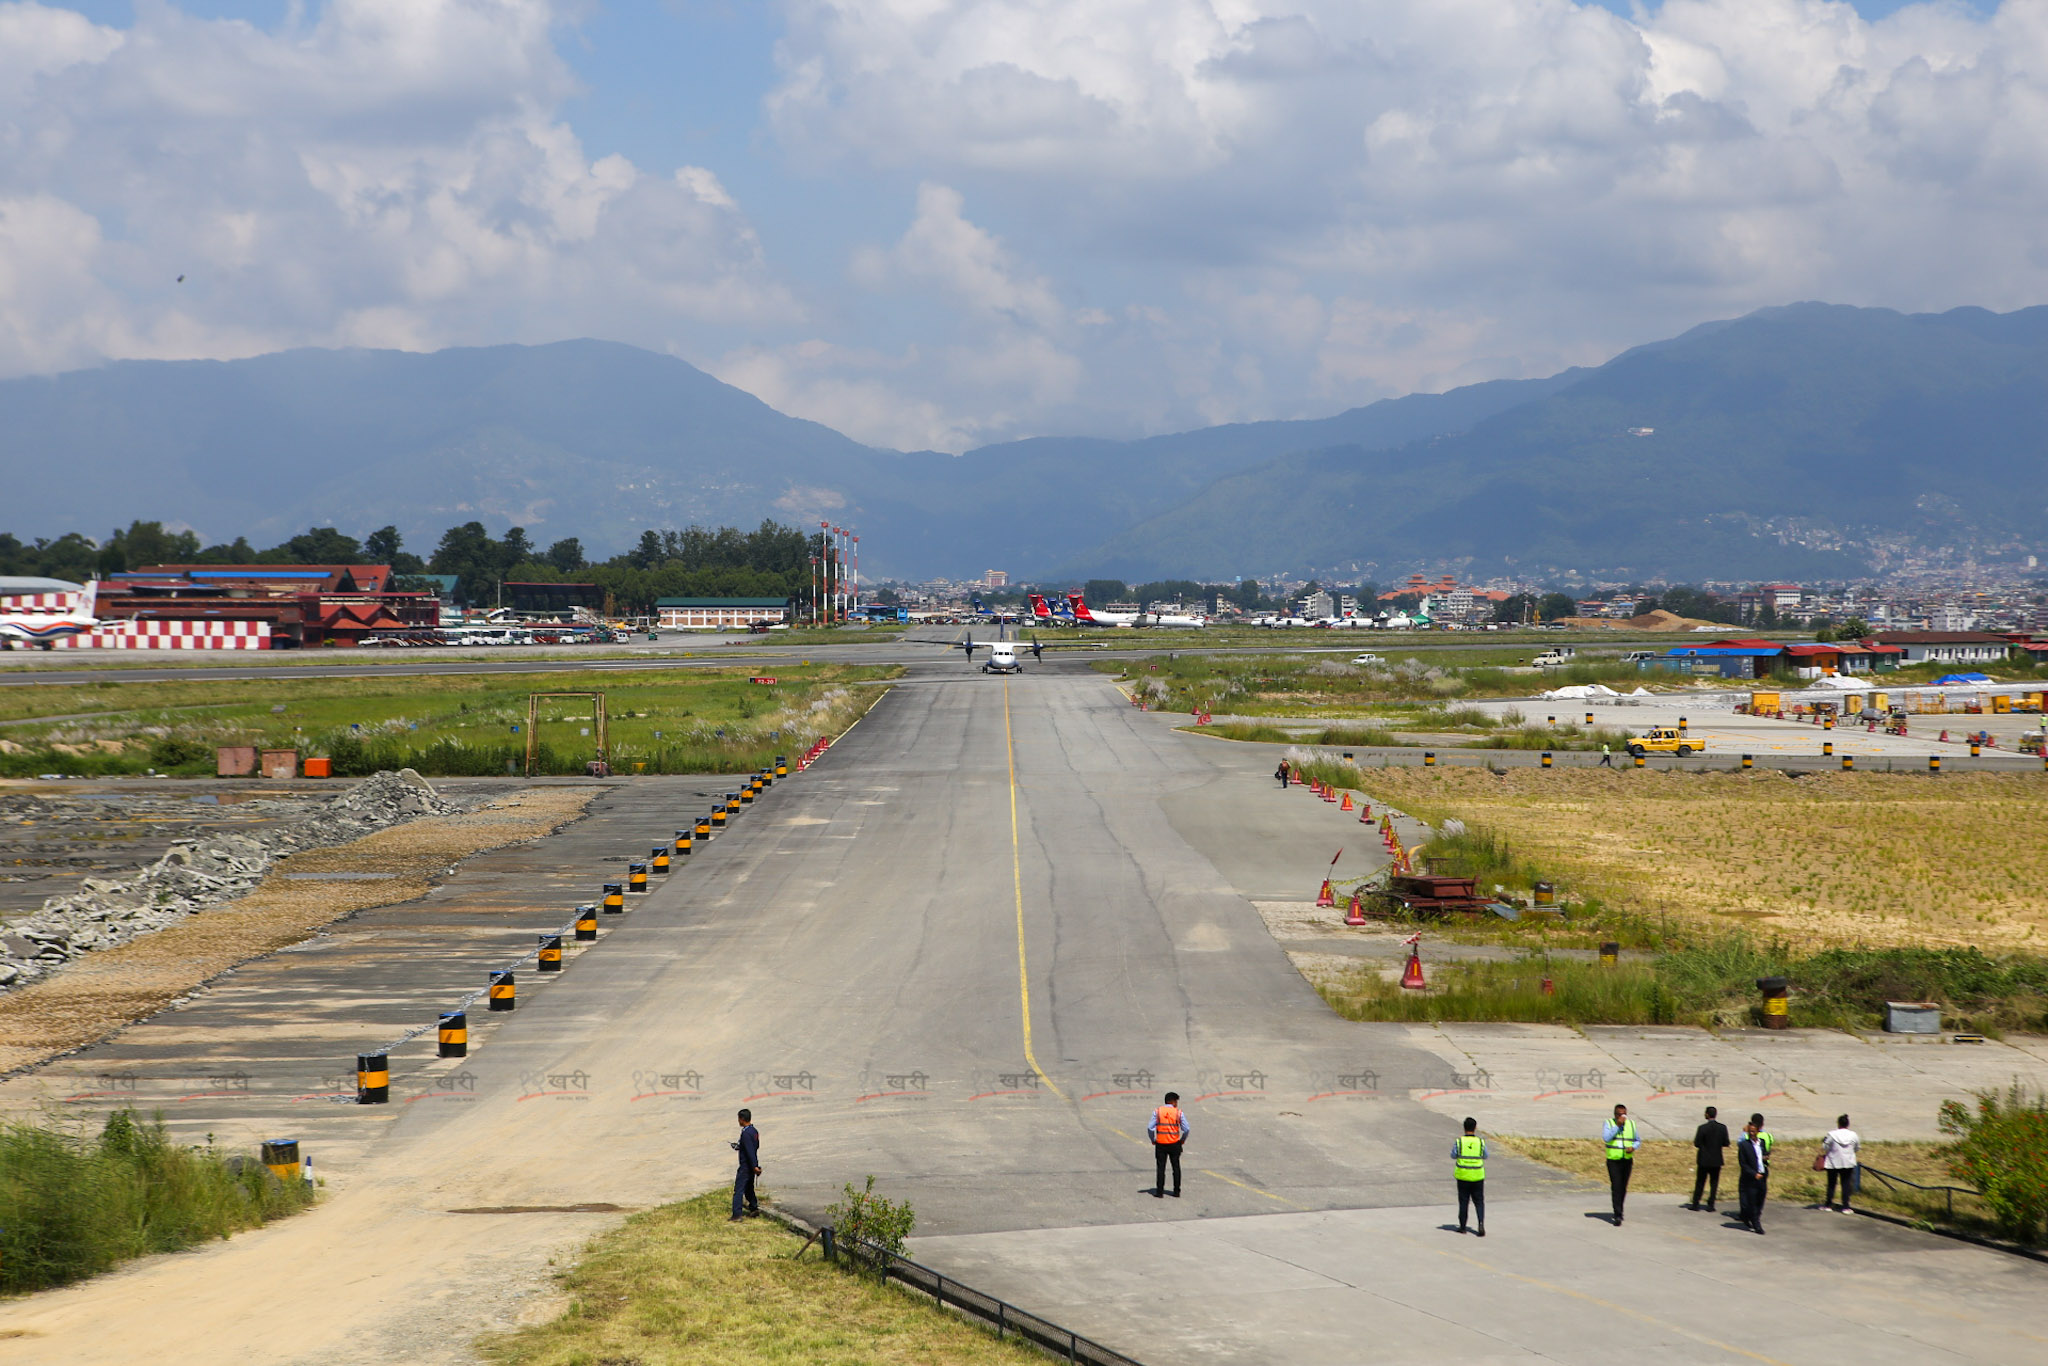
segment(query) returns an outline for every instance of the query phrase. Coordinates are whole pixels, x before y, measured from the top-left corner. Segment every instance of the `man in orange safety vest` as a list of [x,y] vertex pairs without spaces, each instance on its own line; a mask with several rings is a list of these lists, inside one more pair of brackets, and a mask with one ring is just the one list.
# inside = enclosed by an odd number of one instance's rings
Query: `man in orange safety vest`
[[1155,1184],[1152,1193],[1156,1199],[1165,1196],[1165,1172],[1170,1161],[1173,1174],[1172,1197],[1179,1198],[1181,1194],[1181,1157],[1184,1144],[1189,1134],[1189,1124],[1178,1104],[1180,1098],[1177,1092],[1166,1092],[1163,1104],[1156,1109],[1147,1130],[1155,1149]]

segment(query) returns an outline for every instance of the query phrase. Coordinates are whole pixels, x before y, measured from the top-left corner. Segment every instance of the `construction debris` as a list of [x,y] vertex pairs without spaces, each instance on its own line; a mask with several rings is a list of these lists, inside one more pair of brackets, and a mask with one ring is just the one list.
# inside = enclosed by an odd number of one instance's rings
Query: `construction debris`
[[39,911],[8,923],[0,934],[0,990],[26,985],[84,954],[121,944],[248,895],[277,861],[297,852],[345,843],[377,830],[423,817],[458,814],[481,807],[487,799],[444,796],[412,769],[375,774],[325,804],[308,817],[251,834],[217,832],[200,839],[175,843],[159,860],[126,879],[86,878],[75,892],[48,899]]

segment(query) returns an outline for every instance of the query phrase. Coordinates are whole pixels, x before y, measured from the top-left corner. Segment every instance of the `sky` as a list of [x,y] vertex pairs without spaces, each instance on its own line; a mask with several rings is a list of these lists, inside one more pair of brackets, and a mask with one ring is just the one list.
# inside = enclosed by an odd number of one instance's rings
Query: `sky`
[[59,372],[124,358],[235,358],[299,346],[438,347],[601,337],[671,353],[788,411],[880,446],[954,451],[1031,435],[1132,436],[1254,418],[1322,416],[1390,396],[1584,365],[1713,319],[1806,299],[1919,311],[2034,306],[2048,291],[2048,1],[1668,0],[1652,6],[1544,0],[115,0],[0,0],[0,377]]

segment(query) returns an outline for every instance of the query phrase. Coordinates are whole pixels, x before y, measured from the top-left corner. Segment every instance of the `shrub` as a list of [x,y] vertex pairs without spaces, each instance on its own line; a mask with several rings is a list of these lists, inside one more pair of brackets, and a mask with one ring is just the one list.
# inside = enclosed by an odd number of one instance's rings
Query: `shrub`
[[872,1193],[876,1178],[870,1173],[863,1189],[857,1191],[850,1181],[844,1185],[845,1200],[830,1207],[827,1212],[843,1249],[879,1276],[886,1272],[890,1257],[901,1257],[906,1240],[915,1223],[914,1211],[908,1201],[894,1202]]
[[149,758],[152,765],[158,769],[171,770],[184,766],[209,762],[215,757],[212,750],[197,742],[174,735],[166,734],[153,739],[149,749]]
[[2001,1097],[1995,1090],[1975,1093],[1975,1112],[1958,1101],[1944,1101],[1938,1118],[1941,1130],[1958,1138],[1947,1159],[1951,1174],[1971,1184],[1980,1193],[2003,1234],[2025,1244],[2039,1237],[2044,1217],[2048,1217],[2048,1099],[2027,1093],[2017,1082]]
[[63,1284],[102,1272],[128,1258],[177,1249],[257,1225],[302,1208],[310,1199],[302,1185],[282,1183],[261,1163],[170,1143],[160,1118],[147,1121],[127,1109],[110,1114],[99,1137],[17,1121],[0,1128],[0,1291],[20,1292]]

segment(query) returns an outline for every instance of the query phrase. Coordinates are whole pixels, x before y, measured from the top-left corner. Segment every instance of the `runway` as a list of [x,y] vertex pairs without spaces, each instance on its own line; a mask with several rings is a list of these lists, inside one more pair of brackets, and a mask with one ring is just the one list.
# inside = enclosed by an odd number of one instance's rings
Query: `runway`
[[[346,1158],[322,1210],[197,1253],[155,1259],[76,1288],[0,1306],[12,1360],[311,1362],[464,1361],[474,1332],[516,1319],[547,1266],[616,1214],[714,1185],[730,1173],[734,1108],[755,1110],[772,1198],[811,1216],[865,1176],[917,1208],[920,1256],[1148,1361],[1540,1360],[2038,1360],[2048,1320],[1995,1255],[1817,1216],[1788,1218],[1780,1238],[1734,1243],[1658,1211],[1622,1232],[1578,1216],[1599,1207],[1570,1183],[1496,1153],[1487,1180],[1501,1237],[1483,1259],[1438,1227],[1450,1187],[1447,1121],[1414,1097],[1469,1086],[1453,1058],[1402,1031],[1340,1022],[1295,972],[1240,887],[1328,862],[1331,831],[1284,794],[1131,709],[1104,678],[1049,669],[1006,680],[947,669],[896,688],[812,770],[779,786],[512,1016],[463,1064],[434,1063],[426,1040],[394,1054],[390,1110],[329,1107],[317,1120]],[[628,782],[606,812],[518,855],[522,864],[604,865],[666,834],[689,779]],[[1902,1277],[1919,1260],[1945,1267],[1940,1315],[1893,1297],[1892,1320],[1843,1321],[1857,1297],[1788,1294],[1778,1280],[1868,1256]],[[1186,1096],[1192,1127],[1184,1198],[1154,1199],[1144,1120],[1168,1087]],[[1701,1290],[1733,1299],[1746,1279],[1769,1286],[1774,1312],[1753,1321],[1659,1308],[1658,1298]],[[328,1009],[366,1011],[380,1028],[428,1008],[395,980]],[[1970,1350],[1933,1350],[1921,1329],[1960,1319],[1995,1325],[1966,1334]],[[285,980],[248,1006],[290,1024]],[[1455,1327],[1459,1305],[1485,1325]]]

